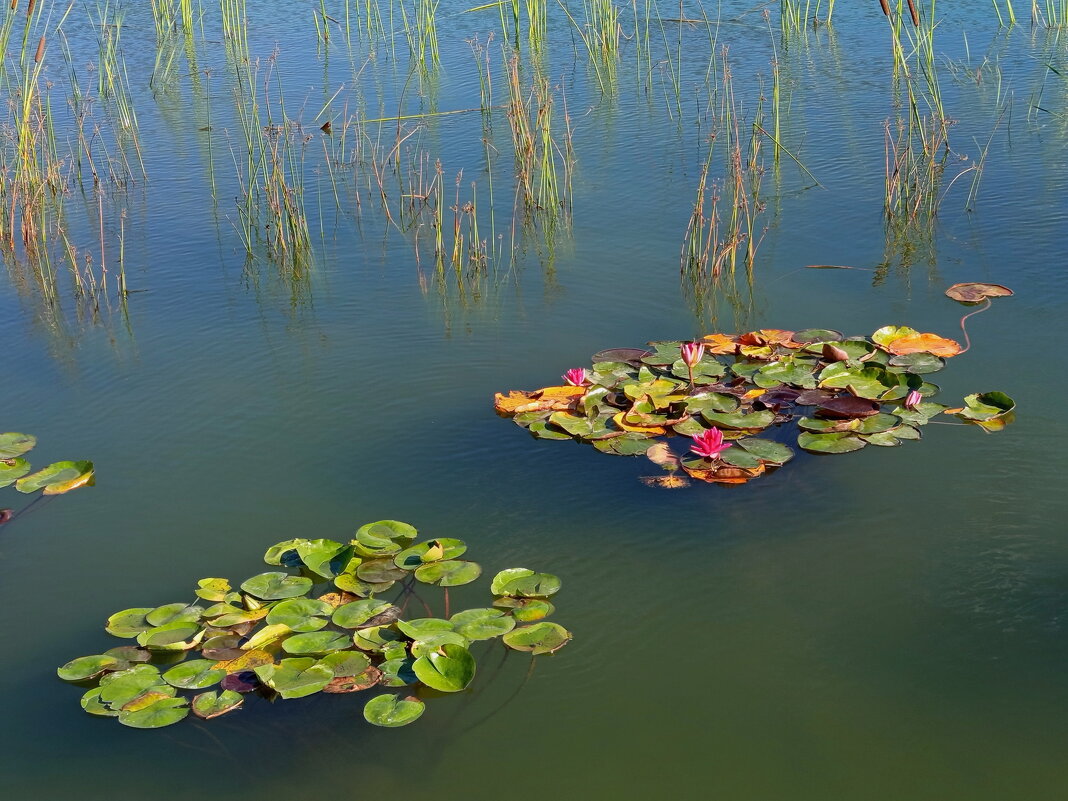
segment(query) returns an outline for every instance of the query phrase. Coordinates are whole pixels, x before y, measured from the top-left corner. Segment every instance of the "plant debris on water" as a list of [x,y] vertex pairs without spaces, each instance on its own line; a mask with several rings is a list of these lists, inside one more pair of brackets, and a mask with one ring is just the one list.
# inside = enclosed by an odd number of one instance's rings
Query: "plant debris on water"
[[[206,720],[240,708],[248,694],[292,700],[320,692],[337,694],[377,690],[364,707],[364,718],[373,725],[397,728],[422,716],[425,690],[449,693],[464,691],[476,676],[475,643],[499,638],[506,648],[536,655],[556,652],[572,638],[570,631],[546,619],[555,609],[549,599],[562,587],[559,577],[524,568],[503,569],[491,580],[492,605],[450,613],[448,588],[474,582],[481,574],[480,564],[458,558],[467,551],[463,541],[445,537],[417,543],[417,529],[403,522],[387,520],[363,525],[348,544],[328,539],[290,539],[268,548],[263,560],[275,569],[249,578],[235,588],[224,578],[202,578],[194,592],[201,602],[124,609],[109,616],[105,629],[111,635],[137,642],[75,659],[57,669],[61,680],[92,683],[80,701],[89,714],[114,717],[133,728],[157,728],[182,721],[189,713]],[[437,619],[419,592],[431,585],[444,590],[444,615]],[[411,617],[407,611],[414,600],[427,617]],[[395,589],[392,601],[381,595]]]
[[[695,342],[675,341],[651,342],[648,348],[617,348],[594,354],[591,368],[572,368],[563,375],[567,385],[495,395],[495,409],[540,439],[585,441],[604,453],[628,456],[646,456],[668,474],[642,480],[650,484],[673,488],[688,483],[676,472],[713,484],[742,484],[781,467],[795,455],[788,436],[803,450],[817,454],[843,454],[873,445],[886,447],[921,438],[921,428],[938,415],[949,415],[989,432],[998,431],[1014,419],[1015,402],[998,391],[970,394],[954,409],[932,400],[939,390],[927,377],[945,367],[945,360],[964,351],[956,341],[903,326],[883,326],[868,337],[843,337],[840,333],[819,328],[799,332],[766,329],[735,335],[715,333]],[[970,285],[954,293],[969,301],[1012,293]]]

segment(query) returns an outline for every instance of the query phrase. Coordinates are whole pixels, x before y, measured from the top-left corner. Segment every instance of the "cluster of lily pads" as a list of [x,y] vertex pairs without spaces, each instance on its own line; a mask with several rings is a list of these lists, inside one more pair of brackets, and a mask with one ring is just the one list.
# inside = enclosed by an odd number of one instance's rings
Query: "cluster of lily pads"
[[[594,354],[591,368],[574,368],[563,375],[566,385],[495,395],[495,409],[540,439],[583,441],[610,455],[645,455],[668,472],[644,481],[661,486],[681,486],[688,482],[677,471],[710,483],[741,484],[784,465],[795,453],[785,440],[797,426],[796,446],[811,453],[842,454],[873,446],[892,446],[921,437],[920,429],[938,415],[946,415],[997,432],[1013,419],[1014,401],[1001,391],[967,395],[962,406],[952,408],[931,400],[940,389],[927,379],[962,349],[956,341],[903,326],[884,326],[868,337],[843,337],[839,332],[817,328],[798,332],[768,329],[737,335],[713,334],[695,342],[670,341],[649,343],[650,348],[617,348]],[[671,448],[672,437],[685,443],[681,455]]]
[[[33,473],[31,463],[22,457],[36,446],[36,437],[14,432],[0,433],[0,488],[14,484],[17,491],[28,494],[43,490],[43,495],[59,495],[84,486],[92,486],[94,482],[94,468],[91,461],[63,461],[54,463]],[[0,522],[5,522],[10,515],[10,510],[0,510]]]
[[[344,693],[380,689],[364,706],[364,719],[377,726],[396,727],[411,723],[423,714],[425,694],[462,692],[474,678],[476,665],[472,644],[500,637],[506,647],[535,655],[559,651],[572,637],[560,624],[543,620],[555,610],[549,599],[562,587],[559,577],[522,568],[504,569],[491,580],[492,606],[449,613],[448,588],[470,583],[482,575],[479,564],[457,558],[467,551],[463,541],[446,537],[416,543],[417,530],[406,523],[385,520],[361,526],[348,544],[326,539],[291,539],[270,547],[264,557],[267,564],[281,568],[251,577],[234,589],[224,578],[202,578],[194,594],[208,605],[182,602],[122,610],[107,619],[107,633],[137,642],[76,659],[57,669],[61,680],[91,685],[80,701],[90,714],[116,717],[120,723],[137,728],[157,728],[179,722],[190,713],[207,720],[236,710],[250,693],[292,700],[319,692]],[[444,618],[433,617],[418,588],[433,585],[444,589]],[[407,608],[415,600],[428,617],[406,618]],[[391,601],[379,597],[392,589],[398,593]]]

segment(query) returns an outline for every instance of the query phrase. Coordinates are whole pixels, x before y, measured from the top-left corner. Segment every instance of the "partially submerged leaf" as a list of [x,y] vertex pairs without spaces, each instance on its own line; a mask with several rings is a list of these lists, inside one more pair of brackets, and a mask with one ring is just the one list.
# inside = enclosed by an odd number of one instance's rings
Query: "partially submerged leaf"
[[1014,294],[1012,290],[1002,285],[989,283],[972,283],[957,283],[948,288],[945,293],[950,298],[966,304],[975,304],[989,298],[1012,296]]

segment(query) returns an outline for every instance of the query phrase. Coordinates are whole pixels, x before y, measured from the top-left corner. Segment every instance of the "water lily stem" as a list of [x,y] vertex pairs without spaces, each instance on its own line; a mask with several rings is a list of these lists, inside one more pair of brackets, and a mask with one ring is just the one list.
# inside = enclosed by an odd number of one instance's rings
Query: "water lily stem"
[[969,350],[971,345],[969,336],[964,322],[970,317],[980,313],[986,310],[990,307],[991,301],[989,297],[984,300],[984,305],[980,308],[963,316],[960,321],[960,325],[965,341],[965,346],[957,355],[963,354]]
[[449,591],[447,587],[444,588],[444,616],[447,620],[450,616],[450,604]]

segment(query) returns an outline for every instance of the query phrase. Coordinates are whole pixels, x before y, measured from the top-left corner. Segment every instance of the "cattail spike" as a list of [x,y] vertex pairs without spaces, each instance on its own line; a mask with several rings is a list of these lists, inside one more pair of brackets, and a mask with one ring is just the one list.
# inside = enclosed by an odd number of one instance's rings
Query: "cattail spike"
[[879,0],[882,10],[885,16],[890,17],[890,11],[887,0]]
[[40,38],[34,59],[34,63],[40,63],[44,55],[45,49],[45,36],[42,35]]
[[918,28],[920,25],[919,15],[915,6],[913,0],[907,0],[907,3],[914,26]]

